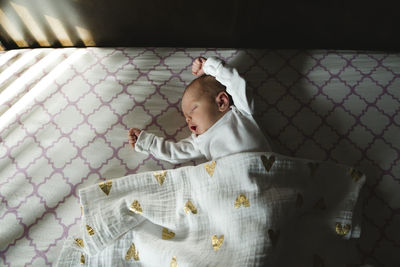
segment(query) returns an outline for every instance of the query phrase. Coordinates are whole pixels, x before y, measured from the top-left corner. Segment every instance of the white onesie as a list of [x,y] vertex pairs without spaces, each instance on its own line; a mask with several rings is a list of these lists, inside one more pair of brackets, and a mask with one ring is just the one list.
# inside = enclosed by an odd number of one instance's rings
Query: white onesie
[[177,142],[167,141],[163,138],[144,131],[141,132],[135,145],[135,150],[146,154],[150,153],[158,159],[168,161],[174,164],[205,157],[208,160],[213,160],[236,153],[243,152],[257,152],[272,151],[265,137],[259,128],[253,117],[253,106],[249,101],[250,97],[247,94],[245,82],[243,78],[239,75],[236,69],[224,66],[220,60],[210,56],[203,65],[203,69],[206,74],[214,76],[218,81],[226,87],[227,93],[231,95],[234,103],[230,108],[230,110],[204,133],[198,136],[192,133],[189,137]]

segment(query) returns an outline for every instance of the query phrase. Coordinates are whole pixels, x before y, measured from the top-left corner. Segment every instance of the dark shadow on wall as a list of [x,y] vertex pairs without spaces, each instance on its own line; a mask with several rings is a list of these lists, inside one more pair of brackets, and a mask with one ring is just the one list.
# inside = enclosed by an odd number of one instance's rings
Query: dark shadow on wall
[[[338,0],[323,2],[314,0],[300,1],[289,0],[279,1],[256,0],[252,1],[234,0],[213,1],[209,0],[198,2],[180,0],[166,1],[159,0],[141,1],[119,0],[112,1],[100,0],[61,0],[57,1],[43,0],[34,1],[24,0],[7,0],[0,4],[4,16],[16,30],[15,36],[8,31],[6,23],[2,23],[0,30],[0,39],[5,47],[9,49],[27,46],[31,47],[50,46],[54,47],[69,46],[100,46],[117,47],[126,46],[209,47],[282,48],[303,48],[393,50],[400,50],[400,37],[397,33],[400,23],[397,12],[399,4],[394,1],[383,1],[371,3],[359,0],[353,1]],[[24,23],[22,18],[27,17],[16,5],[26,10],[48,41],[48,45],[39,42],[32,32],[32,22]],[[54,21],[49,21],[46,15],[54,18],[60,22],[71,42],[65,42],[53,31]],[[87,41],[76,27],[86,30]]]

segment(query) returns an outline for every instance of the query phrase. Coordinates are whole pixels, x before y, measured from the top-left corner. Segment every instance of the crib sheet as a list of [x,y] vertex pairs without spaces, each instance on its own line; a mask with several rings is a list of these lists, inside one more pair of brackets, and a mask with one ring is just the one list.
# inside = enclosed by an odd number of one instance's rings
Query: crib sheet
[[[78,230],[81,214],[77,192],[82,188],[105,180],[140,172],[181,167],[133,151],[127,140],[127,129],[135,126],[176,141],[189,135],[180,107],[180,98],[185,86],[194,78],[191,74],[191,61],[198,56],[217,56],[236,67],[256,94],[255,117],[270,141],[275,152],[295,157],[329,161],[354,166],[366,173],[367,181],[361,196],[363,225],[361,238],[348,243],[359,253],[348,259],[350,264],[370,264],[376,266],[392,266],[400,261],[400,255],[396,253],[400,244],[400,194],[400,85],[400,55],[393,53],[315,50],[279,50],[172,48],[65,48],[61,49],[33,49],[13,50],[0,53],[0,264],[8,266],[50,266],[55,264],[65,239]],[[315,259],[317,263],[323,261],[323,256]],[[199,162],[190,162],[185,165],[194,165]]]

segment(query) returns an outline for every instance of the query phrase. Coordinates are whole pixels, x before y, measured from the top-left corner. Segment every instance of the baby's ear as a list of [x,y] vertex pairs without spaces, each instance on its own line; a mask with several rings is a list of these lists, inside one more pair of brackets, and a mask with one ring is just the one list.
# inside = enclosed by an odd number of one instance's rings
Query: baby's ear
[[224,91],[220,91],[222,92],[219,92],[216,98],[216,100],[218,107],[219,111],[223,112],[229,109],[229,98],[226,92]]

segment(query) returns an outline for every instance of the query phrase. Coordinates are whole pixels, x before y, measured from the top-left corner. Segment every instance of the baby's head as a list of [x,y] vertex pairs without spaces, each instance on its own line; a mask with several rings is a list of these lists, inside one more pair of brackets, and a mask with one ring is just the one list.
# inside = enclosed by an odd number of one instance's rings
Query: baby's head
[[230,110],[230,100],[225,87],[215,79],[215,77],[208,75],[204,75],[195,79],[187,86],[182,98],[182,110],[186,119],[188,126],[192,133],[199,135],[206,131],[226,113]]

